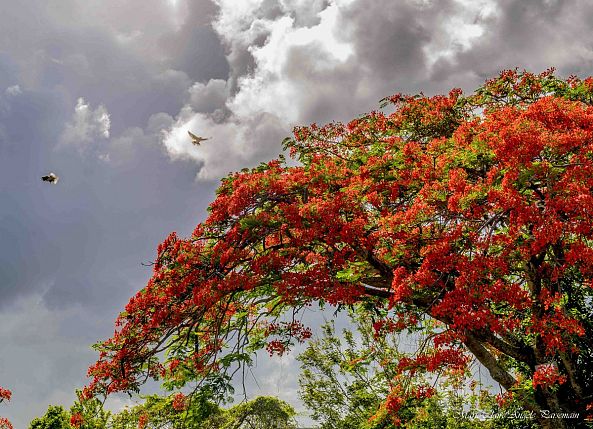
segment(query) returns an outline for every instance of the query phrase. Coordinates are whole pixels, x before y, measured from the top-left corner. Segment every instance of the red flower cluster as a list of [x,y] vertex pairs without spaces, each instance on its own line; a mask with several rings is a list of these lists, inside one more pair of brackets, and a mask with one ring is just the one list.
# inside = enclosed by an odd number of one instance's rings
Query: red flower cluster
[[429,354],[419,354],[413,357],[401,357],[398,364],[398,369],[400,372],[407,371],[414,373],[420,371],[436,372],[445,369],[455,372],[465,369],[470,359],[464,350],[448,348],[443,349],[435,349]]
[[179,392],[174,397],[172,404],[172,408],[177,411],[184,411],[187,405],[186,401],[186,397],[183,393]]
[[10,401],[12,394],[12,393],[10,390],[0,387],[0,402],[4,401],[5,400]]
[[147,426],[149,419],[147,414],[145,413],[143,413],[139,416],[138,421],[138,429],[143,429]]
[[70,419],[70,425],[75,428],[79,428],[84,422],[84,419],[82,415],[78,412],[73,414],[72,415]]
[[267,350],[270,356],[277,354],[278,356],[282,356],[286,351],[287,347],[285,343],[281,341],[277,340],[273,340],[268,342],[266,346],[266,350]]
[[547,363],[538,365],[534,373],[532,382],[534,388],[537,388],[538,386],[547,387],[551,386],[555,384],[561,384],[565,383],[567,379],[566,376],[559,373],[557,365],[553,363]]

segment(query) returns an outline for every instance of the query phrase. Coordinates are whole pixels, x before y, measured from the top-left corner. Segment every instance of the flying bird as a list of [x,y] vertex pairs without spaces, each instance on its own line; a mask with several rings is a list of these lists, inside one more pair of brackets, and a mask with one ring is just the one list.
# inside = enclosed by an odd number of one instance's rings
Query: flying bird
[[55,173],[51,172],[49,174],[41,177],[42,181],[44,181],[48,182],[52,184],[57,184],[59,180],[59,178]]
[[201,142],[209,139],[207,138],[199,137],[188,130],[188,133],[191,139],[192,139],[192,143],[196,145],[200,145]]

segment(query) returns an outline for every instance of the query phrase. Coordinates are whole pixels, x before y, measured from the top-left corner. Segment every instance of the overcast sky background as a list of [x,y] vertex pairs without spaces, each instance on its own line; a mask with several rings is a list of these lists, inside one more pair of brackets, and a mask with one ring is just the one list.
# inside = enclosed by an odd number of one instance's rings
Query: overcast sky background
[[[380,98],[398,92],[435,94],[458,86],[469,91],[502,69],[517,67],[539,72],[553,65],[560,75],[593,75],[593,4],[585,0],[332,0],[0,0],[0,365],[0,385],[13,390],[12,402],[0,404],[0,415],[11,418],[16,428],[26,428],[32,417],[43,414],[50,403],[72,404],[74,389],[85,385],[86,368],[96,357],[89,345],[112,334],[114,319],[132,294],[145,284],[151,271],[140,263],[153,260],[156,247],[173,229],[186,236],[203,219],[221,176],[275,157],[281,150],[281,142],[295,125],[348,119],[377,108]],[[260,364],[259,388],[253,383],[252,394],[275,393],[297,405],[295,357]],[[191,146],[186,129],[211,138],[199,147]],[[61,177],[58,186],[42,183],[38,178],[52,170]]]

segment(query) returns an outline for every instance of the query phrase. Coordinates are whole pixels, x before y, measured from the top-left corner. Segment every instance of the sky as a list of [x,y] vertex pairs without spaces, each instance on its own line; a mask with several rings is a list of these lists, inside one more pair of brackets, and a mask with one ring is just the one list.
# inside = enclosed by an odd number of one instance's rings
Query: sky
[[[274,158],[281,152],[281,142],[296,125],[346,120],[378,108],[380,98],[396,93],[445,93],[455,86],[470,91],[501,70],[517,67],[539,72],[554,66],[559,75],[593,75],[593,4],[585,0],[19,0],[0,0],[0,245],[0,385],[13,390],[12,402],[0,404],[0,415],[10,418],[17,428],[26,428],[33,417],[43,414],[49,404],[72,404],[75,389],[86,384],[86,368],[97,358],[90,345],[113,334],[113,322],[131,295],[144,286],[152,271],[143,264],[153,260],[157,246],[172,230],[187,236],[202,219],[220,180],[226,174]],[[273,361],[259,360],[260,376],[251,393],[272,393],[297,404],[297,364],[293,355]],[[192,146],[186,130],[211,138],[199,147]],[[39,180],[51,170],[61,178],[55,186]],[[110,405],[116,408],[127,403],[118,397]]]

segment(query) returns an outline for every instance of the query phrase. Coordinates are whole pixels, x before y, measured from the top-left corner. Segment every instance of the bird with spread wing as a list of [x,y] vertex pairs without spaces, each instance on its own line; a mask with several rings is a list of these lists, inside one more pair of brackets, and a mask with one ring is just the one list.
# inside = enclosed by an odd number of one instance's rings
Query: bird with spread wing
[[188,129],[188,133],[191,139],[192,139],[192,143],[196,145],[197,147],[203,141],[208,140],[208,138],[201,137],[194,134],[190,131]]
[[59,178],[55,173],[51,172],[49,174],[41,177],[42,181],[44,181],[48,182],[52,184],[57,184],[59,180]]

